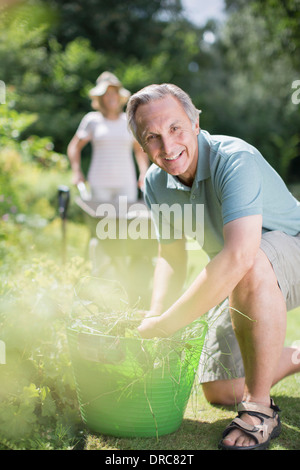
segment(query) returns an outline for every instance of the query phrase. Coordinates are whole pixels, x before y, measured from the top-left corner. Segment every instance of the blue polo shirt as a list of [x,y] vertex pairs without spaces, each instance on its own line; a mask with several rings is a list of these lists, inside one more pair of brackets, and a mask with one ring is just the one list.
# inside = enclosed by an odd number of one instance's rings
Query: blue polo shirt
[[[241,139],[227,136],[211,135],[206,130],[201,130],[198,139],[198,161],[195,178],[192,187],[185,186],[178,178],[167,173],[153,163],[146,174],[145,183],[145,201],[154,215],[154,220],[158,241],[162,243],[169,243],[182,237],[182,232],[188,237],[196,238],[206,253],[212,257],[222,249],[224,243],[223,234],[223,226],[230,221],[246,216],[261,214],[263,218],[263,232],[277,230],[293,235],[300,233],[300,204],[289,191],[281,178],[277,173],[268,163],[257,149]],[[169,232],[165,230],[165,224],[170,227]],[[172,207],[174,211],[163,210]]]

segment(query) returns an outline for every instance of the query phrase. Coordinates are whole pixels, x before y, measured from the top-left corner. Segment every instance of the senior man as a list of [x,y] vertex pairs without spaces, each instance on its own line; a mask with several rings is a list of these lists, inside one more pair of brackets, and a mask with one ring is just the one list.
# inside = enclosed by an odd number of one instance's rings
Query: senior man
[[[206,313],[217,317],[209,337],[212,365],[206,364],[202,381],[205,394],[210,402],[228,404],[234,402],[235,397],[241,402],[238,406],[238,416],[224,432],[218,447],[225,449],[267,448],[270,440],[280,434],[279,409],[270,397],[271,386],[285,376],[299,371],[299,361],[291,361],[295,350],[284,348],[287,310],[300,306],[300,203],[292,196],[279,176],[254,147],[237,138],[211,135],[199,127],[199,113],[186,93],[171,83],[146,87],[132,96],[127,107],[128,122],[133,133],[153,164],[148,171],[145,182],[145,198],[150,208],[155,204],[179,205],[191,204],[195,213],[197,204],[204,204],[204,239],[203,247],[211,260],[186,290],[180,295],[185,277],[186,255],[184,237],[178,238],[175,220],[172,234],[165,240],[158,223],[159,254],[155,272],[151,310],[139,327],[140,335],[145,338],[169,336]],[[227,298],[229,303],[228,310],[221,307]],[[200,232],[203,227],[195,227]]]

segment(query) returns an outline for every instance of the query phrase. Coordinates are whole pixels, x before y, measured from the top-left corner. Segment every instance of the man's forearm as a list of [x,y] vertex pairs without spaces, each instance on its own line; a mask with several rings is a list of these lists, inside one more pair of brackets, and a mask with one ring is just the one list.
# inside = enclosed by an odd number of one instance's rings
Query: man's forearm
[[261,239],[262,216],[258,214],[237,219],[230,222],[224,226],[224,247],[206,266],[191,285],[179,299],[167,310],[161,316],[150,319],[145,319],[139,327],[139,331],[142,336],[148,338],[156,336],[169,336],[201,316],[229,296],[240,281],[252,267],[260,245]]
[[157,318],[150,319],[143,322],[139,329],[140,332],[143,337],[164,336],[170,336],[180,329],[186,326],[203,315],[212,308],[224,300],[232,291],[240,280],[246,273],[248,269],[248,265],[242,262],[238,263],[232,258],[231,254],[223,250],[206,266],[182,296],[161,315]]
[[248,267],[233,262],[230,256],[223,252],[218,255],[206,266],[187,290],[160,318],[160,328],[170,334],[187,325],[203,315],[212,308],[224,300],[232,291],[240,280],[246,273]]

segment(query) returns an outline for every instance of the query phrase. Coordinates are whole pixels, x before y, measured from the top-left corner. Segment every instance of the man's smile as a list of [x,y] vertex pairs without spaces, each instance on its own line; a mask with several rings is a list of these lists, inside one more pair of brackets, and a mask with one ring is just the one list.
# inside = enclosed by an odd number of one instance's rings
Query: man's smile
[[165,160],[169,161],[173,161],[179,159],[182,155],[184,151],[183,149],[181,152],[173,156],[167,156],[161,157]]

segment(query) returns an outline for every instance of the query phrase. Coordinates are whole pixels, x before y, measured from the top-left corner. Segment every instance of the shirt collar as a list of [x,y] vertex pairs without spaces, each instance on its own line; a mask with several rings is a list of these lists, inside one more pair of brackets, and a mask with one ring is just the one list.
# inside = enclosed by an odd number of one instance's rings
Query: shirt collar
[[[198,182],[202,181],[210,177],[210,151],[211,145],[209,132],[201,130],[198,136],[198,160],[195,178],[193,186],[198,185]],[[168,174],[167,177],[167,188],[172,189],[178,189],[188,191],[192,189],[185,185],[175,176]]]

